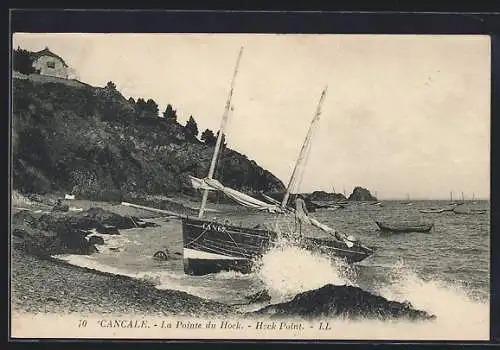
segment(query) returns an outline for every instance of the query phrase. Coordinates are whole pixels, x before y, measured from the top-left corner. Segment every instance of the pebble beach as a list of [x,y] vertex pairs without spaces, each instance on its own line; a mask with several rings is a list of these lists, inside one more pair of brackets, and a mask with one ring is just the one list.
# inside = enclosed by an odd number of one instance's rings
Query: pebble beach
[[205,300],[179,291],[156,289],[153,284],[148,282],[71,265],[52,259],[43,259],[30,255],[13,248],[11,256],[11,302],[12,312],[33,314],[42,313],[66,314],[70,313],[87,314],[147,314],[152,316],[173,315],[218,315],[225,314],[231,311],[227,305]]

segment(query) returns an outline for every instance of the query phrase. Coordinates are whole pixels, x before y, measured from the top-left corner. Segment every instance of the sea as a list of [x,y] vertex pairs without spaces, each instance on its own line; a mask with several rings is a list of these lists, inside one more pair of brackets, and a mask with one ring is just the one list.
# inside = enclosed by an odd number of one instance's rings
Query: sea
[[[413,307],[437,315],[436,321],[428,324],[414,324],[409,321],[333,320],[338,338],[349,335],[362,339],[404,339],[481,340],[489,338],[490,255],[490,201],[466,201],[459,209],[463,211],[474,209],[486,209],[484,214],[458,215],[452,212],[436,213],[420,213],[421,209],[447,207],[450,201],[383,201],[379,204],[359,202],[337,210],[319,209],[310,215],[340,232],[355,236],[362,243],[374,249],[375,253],[360,263],[348,265],[342,261],[297,247],[293,243],[281,245],[267,252],[257,264],[254,272],[247,274],[229,271],[202,276],[190,276],[183,274],[182,257],[171,253],[173,260],[159,261],[152,257],[155,251],[183,246],[180,232],[170,232],[181,227],[170,219],[154,219],[161,226],[153,228],[122,230],[120,235],[102,235],[106,244],[99,247],[100,252],[90,255],[64,255],[55,257],[72,264],[150,281],[160,289],[174,289],[207,299],[233,305],[241,311],[253,311],[269,304],[291,300],[299,293],[319,288],[327,284],[358,286],[364,290],[391,300],[411,303]],[[435,227],[428,233],[381,234],[374,220],[393,224],[408,223],[433,223]],[[241,219],[259,222],[258,214],[227,210],[218,214],[236,222]],[[266,289],[272,298],[270,302],[248,305],[248,296]]]

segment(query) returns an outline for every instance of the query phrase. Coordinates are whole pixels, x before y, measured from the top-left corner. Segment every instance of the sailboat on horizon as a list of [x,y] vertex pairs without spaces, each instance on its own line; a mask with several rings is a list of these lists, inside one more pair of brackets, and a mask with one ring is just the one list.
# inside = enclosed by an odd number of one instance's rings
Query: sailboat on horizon
[[410,199],[410,195],[408,192],[406,195],[407,198],[406,201],[401,204],[404,204],[410,206],[414,204]]
[[[225,186],[213,178],[221,141],[228,118],[228,112],[234,90],[234,83],[243,49],[241,48],[237,61],[231,84],[229,93],[209,171],[206,178],[200,179],[190,176],[191,181],[194,188],[203,190],[203,195],[198,217],[182,217],[182,224],[184,273],[191,275],[202,275],[224,271],[232,270],[244,273],[250,273],[255,263],[267,251],[282,238],[293,238],[298,246],[323,253],[333,257],[344,258],[347,262],[352,263],[361,261],[373,254],[373,250],[363,245],[353,237],[342,234],[309,216],[311,225],[323,231],[323,237],[317,237],[305,235],[296,241],[297,234],[286,229],[282,233],[277,224],[280,218],[289,218],[294,216],[294,209],[289,206],[289,198],[291,193],[301,181],[301,170],[310,150],[310,144],[313,127],[317,124],[321,112],[321,108],[326,92],[326,86],[322,93],[318,105],[294,168],[284,196],[281,202],[263,194],[265,202],[248,195]],[[220,191],[241,205],[259,212],[270,214],[275,225],[254,226],[232,224],[227,217],[221,222],[215,218],[211,220],[204,217],[205,209],[209,191]]]

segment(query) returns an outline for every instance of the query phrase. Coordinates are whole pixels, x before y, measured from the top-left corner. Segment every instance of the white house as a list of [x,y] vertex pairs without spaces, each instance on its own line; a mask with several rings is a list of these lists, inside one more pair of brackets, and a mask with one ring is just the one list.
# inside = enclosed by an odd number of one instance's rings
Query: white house
[[33,67],[41,73],[39,74],[53,76],[67,79],[74,74],[73,70],[71,69],[61,57],[52,52],[47,47],[42,50],[37,52],[33,52],[31,55],[33,62]]

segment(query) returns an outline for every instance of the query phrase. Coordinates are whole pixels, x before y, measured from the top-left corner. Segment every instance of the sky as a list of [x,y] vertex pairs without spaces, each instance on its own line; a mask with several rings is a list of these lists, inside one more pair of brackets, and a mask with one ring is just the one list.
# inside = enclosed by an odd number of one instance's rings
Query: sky
[[457,199],[463,191],[465,198],[490,198],[490,41],[488,36],[373,35],[175,34],[46,34],[14,33],[12,47],[38,51],[46,47],[63,58],[75,70],[79,80],[99,87],[112,80],[125,97],[153,98],[163,112],[169,102],[177,111],[178,121],[184,124],[191,114],[195,118],[200,132],[207,128],[218,131],[239,49],[244,48],[236,81],[231,112],[226,130],[228,145],[270,171],[287,184],[318,103],[322,88],[329,86],[320,118],[312,138],[311,150],[299,191],[304,192],[320,190],[350,193],[355,186],[365,187],[382,199],[448,199],[451,191]]

